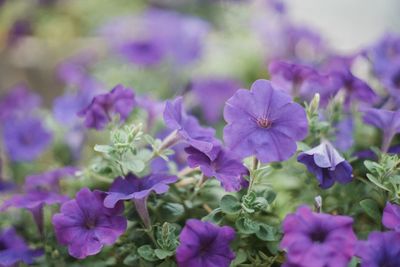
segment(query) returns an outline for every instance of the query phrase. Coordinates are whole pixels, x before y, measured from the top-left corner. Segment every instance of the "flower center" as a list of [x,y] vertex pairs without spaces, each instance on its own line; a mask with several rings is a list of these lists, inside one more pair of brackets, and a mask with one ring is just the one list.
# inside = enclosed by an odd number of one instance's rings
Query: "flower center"
[[257,121],[258,126],[262,128],[270,128],[272,124],[272,121],[267,118],[258,118]]
[[396,87],[397,88],[399,88],[400,90],[400,69],[393,77],[392,79],[393,83]]
[[95,228],[96,224],[97,223],[93,220],[86,220],[85,223],[85,227],[89,230]]
[[311,240],[315,243],[323,243],[325,240],[327,236],[327,232],[325,230],[321,229],[317,229],[312,232],[311,232],[310,236]]
[[2,251],[8,249],[8,247],[4,242],[0,241],[0,251]]

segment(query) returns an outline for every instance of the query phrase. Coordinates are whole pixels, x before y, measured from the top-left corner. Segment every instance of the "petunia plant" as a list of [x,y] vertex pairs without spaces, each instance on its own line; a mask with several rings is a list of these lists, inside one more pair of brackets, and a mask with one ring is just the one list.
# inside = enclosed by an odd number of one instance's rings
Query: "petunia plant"
[[[0,266],[90,266],[113,267],[345,267],[400,266],[400,36],[390,34],[354,53],[339,53],[317,32],[292,20],[287,6],[280,0],[246,1],[157,1],[127,1],[123,4],[88,1],[46,0],[16,4],[12,1],[0,1],[0,10],[6,10],[4,20],[13,19],[1,27],[0,56],[9,53],[13,68],[22,68],[16,77],[25,77],[30,81],[18,83],[2,80],[0,85],[15,84],[6,92],[0,94]],[[41,83],[52,94],[37,93]]]

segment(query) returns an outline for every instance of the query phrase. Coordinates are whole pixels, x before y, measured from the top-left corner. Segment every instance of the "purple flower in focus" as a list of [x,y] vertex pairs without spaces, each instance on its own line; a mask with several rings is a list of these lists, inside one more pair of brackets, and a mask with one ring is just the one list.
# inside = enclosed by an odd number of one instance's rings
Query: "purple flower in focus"
[[153,191],[157,194],[162,194],[168,191],[169,187],[168,184],[175,183],[178,179],[177,177],[163,174],[153,174],[140,178],[139,178],[132,174],[128,174],[125,178],[121,177],[117,177],[106,194],[104,201],[104,206],[108,208],[113,208],[116,204],[122,200],[133,200],[137,210],[146,227],[150,227],[150,219],[147,208],[147,198]]
[[119,114],[121,120],[123,121],[127,119],[133,109],[135,103],[134,94],[131,89],[126,89],[121,85],[117,85],[108,93],[102,94],[95,96],[90,104],[85,108],[78,113],[78,115],[85,118],[85,123],[86,127],[95,129],[100,130],[104,128],[112,119],[112,115]]
[[195,219],[191,219],[187,221],[185,226],[181,232],[179,237],[180,243],[176,251],[176,257],[179,267],[211,267],[215,266],[222,267],[229,267],[235,256],[234,252],[230,248],[230,243],[235,239],[235,233],[234,229],[228,226],[220,227],[209,222],[204,222]]
[[214,177],[221,182],[222,187],[227,191],[239,191],[243,187],[248,187],[248,182],[244,178],[244,176],[249,175],[249,171],[247,169],[242,163],[241,161],[235,158],[227,151],[217,146],[213,149],[218,149],[219,151],[215,159],[211,160],[207,155],[193,147],[189,147],[184,150],[189,154],[187,161],[188,165],[192,168],[199,166],[204,175],[208,177]]
[[209,123],[214,123],[218,122],[222,115],[222,111],[226,100],[232,96],[240,86],[239,82],[235,80],[227,78],[222,78],[214,77],[212,78],[200,78],[193,81],[192,80],[191,89],[195,95],[197,100],[198,100],[205,118]]
[[39,106],[41,101],[39,96],[31,92],[26,86],[22,85],[18,85],[13,88],[6,94],[0,98],[0,122],[5,123],[6,120],[11,119],[15,119],[15,117],[25,117],[27,113],[31,112],[33,110]]
[[279,247],[286,250],[288,262],[293,266],[312,267],[346,267],[354,253],[357,238],[352,229],[353,219],[347,216],[332,215],[320,213],[313,213],[306,205],[298,208],[296,213],[287,215],[283,222],[283,229],[284,235]]
[[263,80],[258,80],[253,83],[250,91],[245,89],[239,89],[226,103],[224,111],[224,117],[228,124],[224,129],[224,140],[229,150],[237,154],[241,157],[245,157],[255,155],[261,162],[266,163],[274,161],[282,161],[287,159],[295,153],[297,148],[296,142],[305,138],[308,131],[308,127],[306,115],[304,110],[299,104],[292,102],[290,96],[279,90],[275,89],[269,81]]
[[383,212],[382,223],[386,228],[400,232],[400,206],[396,204],[392,204],[388,201]]
[[382,266],[387,267],[396,267],[400,266],[400,233],[394,232],[373,232],[369,234],[367,241],[359,241],[357,245],[355,255],[361,258],[361,267],[378,267]]
[[100,252],[104,245],[111,245],[126,231],[127,225],[127,221],[122,215],[124,208],[123,203],[118,204],[112,208],[105,208],[103,204],[105,193],[97,191],[92,192],[87,188],[83,188],[76,194],[76,198],[67,202],[62,205],[60,213],[54,215],[52,219],[57,239],[59,243],[68,246],[69,254],[75,258],[82,259],[88,256],[96,254]]
[[400,110],[394,111],[385,110],[381,109],[370,108],[364,110],[363,121],[367,124],[374,126],[382,130],[383,134],[382,147],[382,152],[387,152],[393,138],[396,134],[400,132]]
[[211,128],[205,128],[201,126],[196,118],[187,114],[184,110],[182,102],[183,100],[181,96],[172,101],[167,101],[165,107],[163,115],[165,124],[169,129],[177,131],[179,138],[186,142],[186,143],[207,154],[214,160],[215,156],[212,149],[216,141],[214,137],[215,133],[215,130]]
[[43,250],[39,249],[33,250],[29,248],[25,242],[16,232],[13,228],[9,228],[4,230],[0,232],[0,266],[5,267],[19,266],[18,263],[22,262],[26,264],[33,264],[35,258],[43,255]]
[[332,186],[336,182],[343,183],[343,184],[351,182],[353,176],[352,173],[352,168],[350,164],[341,156],[331,144],[327,142],[323,142],[318,146],[310,150],[300,153],[297,160],[303,164],[307,167],[308,171],[315,175],[318,181],[321,188],[326,189]]
[[60,186],[59,184],[61,179],[65,177],[71,177],[75,175],[78,171],[78,169],[74,167],[64,167],[61,168],[42,173],[38,174],[30,175],[26,177],[24,185],[24,190],[28,192],[35,191],[47,191],[55,193],[60,193]]
[[39,157],[48,147],[52,139],[52,134],[48,130],[44,128],[42,122],[37,118],[28,118],[12,120],[8,121],[3,127],[3,140],[7,154],[12,161],[32,161]]

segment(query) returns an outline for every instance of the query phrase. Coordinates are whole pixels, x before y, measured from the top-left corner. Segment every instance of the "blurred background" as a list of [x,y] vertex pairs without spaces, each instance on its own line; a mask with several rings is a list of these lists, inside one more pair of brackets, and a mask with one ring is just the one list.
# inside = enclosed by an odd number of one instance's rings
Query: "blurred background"
[[[63,93],[69,85],[58,74],[61,64],[72,57],[79,57],[93,53],[96,59],[101,58],[89,72],[108,89],[115,83],[123,83],[145,92],[164,85],[153,82],[154,68],[150,74],[144,66],[133,66],[122,60],[116,61],[112,51],[110,53],[110,40],[116,37],[104,35],[103,30],[111,25],[117,25],[113,22],[124,16],[136,17],[150,8],[155,8],[169,11],[174,10],[206,21],[210,30],[207,35],[202,35],[198,32],[192,32],[203,40],[204,52],[202,58],[188,68],[171,70],[171,66],[166,65],[162,67],[169,69],[167,76],[182,76],[184,81],[172,81],[169,86],[181,87],[194,76],[215,74],[234,76],[246,84],[253,79],[263,75],[265,62],[276,52],[277,48],[282,45],[281,36],[274,35],[274,28],[283,20],[290,20],[292,25],[309,28],[325,41],[327,45],[338,52],[353,53],[372,44],[385,33],[400,31],[400,1],[396,0],[309,0],[280,2],[276,0],[251,1],[179,0],[120,0],[116,1],[100,0],[0,0],[0,94],[19,84],[23,84],[42,95],[44,106],[51,106],[52,100]],[[243,66],[243,61],[247,64],[262,67]],[[264,62],[259,61],[261,51]],[[135,28],[135,21],[130,24]],[[166,29],[159,28],[160,33]],[[126,34],[121,30],[120,36]]]

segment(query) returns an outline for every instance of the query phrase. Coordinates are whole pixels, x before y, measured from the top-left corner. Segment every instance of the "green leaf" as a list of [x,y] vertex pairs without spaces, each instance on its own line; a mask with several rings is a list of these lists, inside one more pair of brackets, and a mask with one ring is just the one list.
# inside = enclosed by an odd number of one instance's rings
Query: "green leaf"
[[146,167],[144,162],[142,160],[138,159],[130,159],[132,160],[122,162],[123,167],[129,171],[133,172],[134,173],[139,173],[143,171],[145,167]]
[[139,247],[137,251],[138,254],[144,259],[148,261],[157,261],[158,259],[155,254],[154,249],[149,245],[144,245],[140,247]]
[[381,214],[381,212],[379,206],[377,202],[371,199],[365,199],[359,202],[361,206],[368,216],[375,220],[375,221],[380,222]]
[[139,259],[138,255],[134,254],[131,254],[127,256],[123,261],[124,264],[130,266],[136,266]]
[[240,232],[244,234],[251,234],[256,233],[259,231],[259,227],[260,227],[258,223],[246,217],[240,217],[235,223],[236,226],[239,231]]
[[384,185],[379,182],[374,175],[368,173],[367,175],[366,173],[367,178],[373,183],[380,188],[389,192],[392,190],[389,189]]
[[247,254],[243,249],[239,249],[236,253],[236,257],[232,263],[231,264],[232,267],[234,267],[238,266],[243,263],[247,260]]
[[221,223],[224,217],[224,215],[221,209],[222,208],[219,208],[215,209],[210,213],[206,216],[201,219],[204,221],[209,221],[214,223],[217,224]]
[[180,217],[184,214],[185,210],[183,205],[178,203],[167,203],[163,205],[162,205],[159,210],[161,218],[165,221],[170,222],[175,222],[180,219]]
[[158,258],[161,260],[162,260],[175,254],[174,253],[173,251],[169,251],[161,249],[156,249],[155,248],[154,253],[157,257]]
[[220,206],[222,211],[228,214],[233,214],[238,213],[241,209],[241,204],[237,198],[235,196],[227,194],[228,195],[223,196],[220,202]]
[[277,232],[275,228],[266,224],[261,224],[259,225],[259,229],[256,233],[256,236],[260,239],[264,241],[277,241],[276,232]]
[[115,149],[111,146],[107,145],[97,145],[97,143],[94,147],[94,150],[98,152],[107,154],[113,151]]

